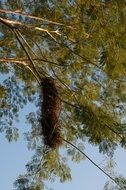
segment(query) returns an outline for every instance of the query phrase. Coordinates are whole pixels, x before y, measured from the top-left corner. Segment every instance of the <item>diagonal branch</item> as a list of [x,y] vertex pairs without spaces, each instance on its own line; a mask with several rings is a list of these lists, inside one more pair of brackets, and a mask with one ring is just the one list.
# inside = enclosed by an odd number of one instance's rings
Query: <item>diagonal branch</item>
[[23,49],[27,56],[33,68],[32,73],[34,73],[34,75],[40,85],[41,85],[41,77],[37,71],[32,59],[29,53],[22,42],[19,36],[19,31],[13,28],[13,24],[11,22],[7,22],[7,19],[1,19],[0,17],[0,22],[1,22],[5,25],[11,29],[11,30],[15,35],[19,43]]
[[18,31],[14,29],[12,29],[12,30],[16,37],[21,46],[25,52],[34,70],[37,75],[36,77],[39,79],[37,80],[39,83],[40,84],[41,77],[38,72],[31,57],[27,50],[20,39],[19,35],[19,31]]
[[34,30],[47,33],[54,41],[60,45],[62,45],[67,48],[70,52],[81,58],[81,59],[94,66],[101,70],[104,70],[100,68],[102,67],[99,67],[98,65],[87,58],[79,54],[73,50],[67,45],[63,43],[57,42],[53,35],[52,34],[52,33],[55,34],[62,36],[61,35],[59,32],[60,31],[54,30],[56,31],[51,31],[47,29],[39,28],[41,27],[36,27],[31,25],[27,25],[21,22],[17,21],[9,20],[10,19],[5,19],[0,17],[0,22],[4,24],[6,23],[6,24],[10,26],[11,24],[11,29],[30,30]]
[[53,34],[62,35],[58,32],[60,31],[55,30],[53,31],[47,30],[49,29],[41,28],[36,26],[30,25],[26,25],[28,24],[17,21],[7,19],[0,17],[0,22],[4,24],[7,23],[9,25],[11,25],[11,28],[23,30],[34,30],[47,33],[51,38],[53,38],[54,41],[55,39],[52,34],[53,32]]
[[64,26],[68,28],[73,29],[73,27],[71,26],[66,25],[66,24],[53,21],[46,19],[41,18],[39,17],[33,16],[21,11],[14,11],[2,9],[0,9],[0,12],[3,13],[8,14],[12,14],[24,16],[31,19],[42,21],[46,23],[47,24],[51,24],[55,25]]
[[120,190],[125,190],[125,188],[120,185],[114,178],[107,173],[98,165],[88,156],[75,145],[67,140],[65,139],[62,140],[67,143],[73,147],[77,150],[84,156],[96,167],[103,173],[108,177],[116,184],[120,187]]
[[[5,57],[7,58],[0,58],[0,62],[11,62],[18,63],[25,62],[29,61],[29,59],[24,57],[20,58],[9,58]],[[32,58],[33,61],[40,61],[48,63],[56,66],[59,67],[70,66],[66,64],[67,65],[61,65],[55,62],[47,60],[48,59],[45,59],[37,57],[38,58]]]
[[33,71],[28,64],[27,65],[24,61],[14,60],[12,58],[12,61],[10,57],[10,59],[6,59],[2,58],[4,59],[0,59],[0,62],[7,63],[14,63],[17,67],[21,68],[23,68],[19,66],[20,64],[24,66],[31,72],[38,82],[39,82],[38,79]]

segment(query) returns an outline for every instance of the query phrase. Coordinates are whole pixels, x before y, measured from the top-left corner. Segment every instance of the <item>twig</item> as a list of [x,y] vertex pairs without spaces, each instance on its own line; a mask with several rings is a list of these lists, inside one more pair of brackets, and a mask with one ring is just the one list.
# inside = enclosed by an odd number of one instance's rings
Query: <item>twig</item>
[[[41,85],[41,79],[40,81],[41,77],[40,75],[39,77],[39,74],[36,69],[36,67],[35,67],[31,57],[28,52],[27,50],[20,39],[19,35],[18,34],[18,30],[17,32],[14,28],[13,30],[13,26],[12,23],[8,21],[7,23],[7,19],[4,19],[0,18],[0,22],[1,22],[5,25],[11,29],[11,30],[15,35],[18,41],[25,52],[27,56],[33,67],[34,71],[31,72],[34,73],[34,75],[40,85]],[[35,73],[34,72],[35,70]]]
[[47,23],[55,25],[64,26],[71,29],[75,29],[71,26],[67,26],[66,24],[53,21],[46,19],[41,18],[34,16],[28,14],[21,11],[13,11],[2,9],[0,9],[1,14],[2,13],[9,14],[21,15],[31,19],[39,20]]
[[125,188],[120,185],[114,178],[107,173],[99,166],[88,156],[75,145],[67,140],[65,139],[62,140],[67,143],[73,147],[77,150],[83,155],[96,167],[103,173],[108,177],[116,184],[120,187],[120,189],[126,190],[125,189]]
[[[32,50],[31,46],[30,46],[22,35],[19,31],[18,32],[17,30],[18,34],[22,40],[32,52],[37,58],[39,58],[37,54],[36,56],[36,53]],[[32,63],[33,69],[34,69],[38,76],[41,81],[41,77],[34,63],[32,58],[31,57]],[[44,70],[42,69],[44,77],[45,75],[46,74]],[[23,45],[26,50],[27,50],[24,45]],[[27,52],[28,54],[28,51]],[[29,55],[30,57],[30,54]],[[30,59],[29,58],[29,60],[30,60]]]
[[60,45],[64,46],[65,47],[71,52],[75,55],[79,57],[83,60],[87,61],[87,63],[91,64],[99,69],[103,71],[103,69],[89,59],[79,54],[74,51],[67,45],[63,43],[61,43],[57,41],[55,42],[58,43]]
[[[18,62],[16,63],[20,62],[18,63],[25,62],[29,61],[30,60],[24,57],[25,58],[9,58],[5,57],[7,58],[0,58],[0,62]],[[32,58],[33,61],[41,61],[46,62],[50,64],[56,65],[58,67],[63,67],[65,66],[64,65],[62,65],[59,64],[55,62],[51,61],[41,58]],[[66,66],[70,66],[69,65],[65,65]]]
[[65,86],[68,90],[73,92],[76,93],[78,93],[72,89],[71,88],[71,87],[58,77],[55,72],[53,68],[51,67],[52,70],[55,77],[59,80],[61,84]]
[[105,124],[105,128],[106,127],[119,137],[122,141],[123,139],[123,137],[119,134],[118,133],[115,129],[111,128],[108,124]]
[[[17,64],[21,64],[28,68],[32,74],[33,74],[39,84],[38,78],[28,64],[27,65],[25,61],[29,61],[29,59],[23,59],[19,60],[21,59],[17,60],[12,58],[2,58],[4,59],[0,59],[0,62],[7,63],[12,63],[16,64],[17,68],[18,67],[20,66]],[[22,69],[21,66],[20,68]],[[34,59],[33,58],[33,60],[34,60]],[[36,59],[35,58],[35,60],[36,60]],[[40,73],[40,72],[39,71],[39,73]],[[42,74],[43,74],[43,73],[42,72]]]
[[73,104],[69,102],[68,102],[65,100],[61,98],[60,99],[61,101],[66,104],[73,107],[78,109],[80,107],[75,104]]
[[37,70],[31,57],[27,50],[20,39],[19,34],[18,36],[19,33],[20,32],[14,29],[11,30],[14,32],[14,33],[18,41],[25,52],[34,70],[36,74],[35,75],[37,74],[36,78],[39,78],[37,80],[40,85],[41,83],[41,77]]
[[27,30],[25,29],[29,30],[33,29],[31,30],[41,31],[46,33],[54,39],[52,40],[55,40],[51,33],[55,33],[55,34],[59,35],[61,34],[56,31],[58,30],[54,31],[49,31],[48,29],[32,26],[34,25],[27,25],[24,23],[17,21],[6,19],[5,19],[1,17],[0,18],[0,22],[5,24],[6,22],[9,26],[10,24],[12,29],[13,28],[23,30]]

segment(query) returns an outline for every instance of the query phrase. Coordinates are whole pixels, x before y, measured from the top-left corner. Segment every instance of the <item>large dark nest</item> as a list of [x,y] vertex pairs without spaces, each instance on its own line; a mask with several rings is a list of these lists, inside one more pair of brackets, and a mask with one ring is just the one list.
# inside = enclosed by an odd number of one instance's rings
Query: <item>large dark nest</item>
[[43,98],[41,112],[42,110],[42,117],[41,121],[42,125],[42,130],[44,138],[44,144],[47,145],[52,148],[55,148],[60,146],[62,142],[61,133],[61,127],[59,121],[59,117],[61,109],[61,101],[59,97],[58,96],[58,92],[55,84],[55,80],[51,77],[46,77],[42,79],[42,84],[41,82],[42,88],[42,92]]

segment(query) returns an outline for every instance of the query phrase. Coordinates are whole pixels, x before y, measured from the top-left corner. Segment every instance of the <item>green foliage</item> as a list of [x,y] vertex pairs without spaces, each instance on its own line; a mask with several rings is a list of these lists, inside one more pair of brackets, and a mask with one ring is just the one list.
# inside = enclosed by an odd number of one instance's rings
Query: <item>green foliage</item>
[[[12,1],[8,0],[4,2],[0,2],[0,6],[3,11],[0,10],[0,72],[1,76],[0,93],[0,132],[5,132],[5,135],[9,142],[13,140],[17,140],[19,136],[18,129],[13,127],[14,120],[19,121],[19,111],[26,106],[30,102],[36,105],[37,111],[33,113],[31,112],[26,116],[26,120],[31,124],[31,130],[25,136],[28,143],[28,149],[35,149],[35,154],[31,162],[26,165],[27,170],[27,174],[19,176],[15,183],[15,189],[21,190],[22,189],[37,190],[44,189],[46,180],[53,180],[57,177],[63,182],[71,179],[70,169],[67,165],[67,158],[70,157],[73,161],[78,162],[84,158],[74,149],[63,143],[62,150],[66,150],[65,159],[62,155],[59,150],[50,150],[43,155],[45,148],[43,144],[43,137],[41,133],[40,116],[41,118],[40,105],[42,98],[42,93],[36,80],[37,74],[15,35],[12,29],[18,29],[22,36],[18,36],[31,57],[35,66],[41,77],[46,76],[52,76],[56,79],[56,83],[62,103],[62,108],[60,117],[60,121],[62,128],[62,137],[77,145],[83,151],[82,142],[86,140],[89,143],[99,147],[99,152],[112,157],[117,146],[120,145],[125,149],[126,141],[126,129],[125,118],[126,108],[125,104],[126,100],[126,82],[125,78],[126,70],[126,53],[125,49],[126,45],[126,13],[126,8],[125,1],[113,0],[109,1],[93,0],[60,1],[56,0],[50,1],[45,0],[31,1]],[[11,23],[11,30],[8,26],[7,22],[9,19]],[[5,23],[1,19],[6,19]],[[109,188],[107,184],[105,188]]]

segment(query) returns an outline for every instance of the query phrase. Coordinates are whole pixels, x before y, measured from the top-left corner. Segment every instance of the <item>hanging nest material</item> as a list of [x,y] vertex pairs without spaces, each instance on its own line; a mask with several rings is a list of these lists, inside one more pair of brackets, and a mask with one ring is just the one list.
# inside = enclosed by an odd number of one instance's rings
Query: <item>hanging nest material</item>
[[52,77],[46,77],[42,79],[42,84],[41,82],[42,90],[43,99],[41,111],[42,111],[42,117],[41,122],[42,126],[42,130],[44,138],[44,144],[47,145],[52,148],[55,148],[60,146],[62,142],[61,133],[61,127],[59,121],[59,117],[61,109],[61,101],[59,97],[58,96],[58,92],[56,88],[55,81]]

